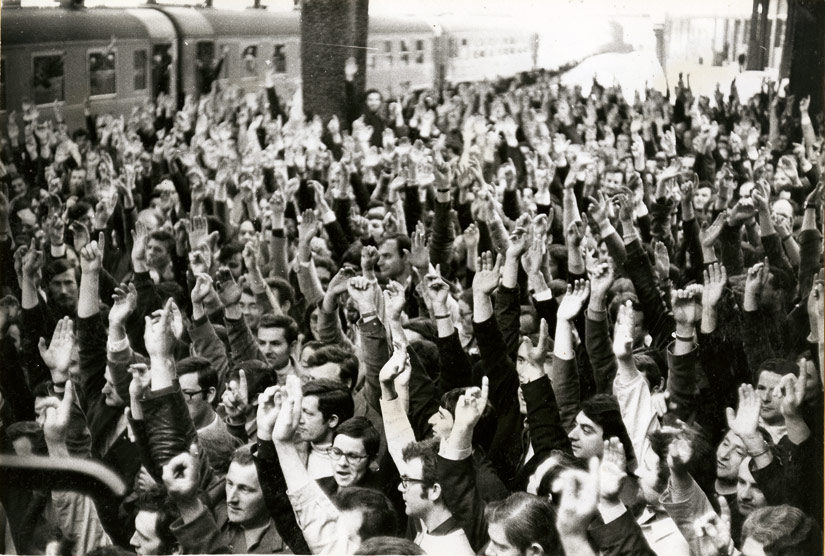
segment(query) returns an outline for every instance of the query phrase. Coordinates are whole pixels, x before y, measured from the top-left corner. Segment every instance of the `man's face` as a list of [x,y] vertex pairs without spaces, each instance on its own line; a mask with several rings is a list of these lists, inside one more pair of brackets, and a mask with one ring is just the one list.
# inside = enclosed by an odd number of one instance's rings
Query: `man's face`
[[84,169],[76,169],[71,172],[69,184],[70,192],[73,194],[78,194],[83,191],[86,179],[86,173]]
[[170,262],[170,256],[165,242],[150,238],[147,242],[146,247],[146,259],[149,266],[157,270],[163,270]]
[[414,458],[404,462],[404,468],[403,473],[409,479],[407,488],[402,482],[399,482],[399,489],[402,494],[405,505],[405,514],[412,517],[424,517],[433,505],[432,501],[428,498],[429,490],[428,486],[421,482],[423,478],[423,461],[419,458]]
[[707,187],[701,187],[696,190],[693,199],[693,205],[696,210],[704,210],[711,198],[711,189]]
[[235,279],[239,280],[243,273],[243,259],[241,253],[234,253],[229,259],[226,263],[226,265]]
[[76,309],[78,296],[78,291],[75,271],[70,269],[53,277],[48,286],[48,293],[49,299],[62,308],[67,311],[72,312]]
[[370,111],[374,112],[378,111],[381,105],[381,95],[377,92],[370,92],[366,98],[366,103],[367,107]]
[[246,245],[255,235],[255,228],[251,221],[246,220],[240,224],[238,235],[238,239],[241,244]]
[[568,435],[572,444],[573,455],[578,458],[588,460],[594,456],[601,457],[603,450],[603,428],[580,411],[576,417],[574,429]]
[[738,474],[737,491],[737,505],[740,513],[743,517],[747,517],[752,511],[766,506],[767,502],[763,493],[758,487],[756,482],[749,469],[749,464],[752,458],[745,458],[740,465]]
[[130,540],[130,544],[139,556],[146,555],[158,555],[166,553],[167,551],[157,534],[156,525],[158,513],[143,510],[138,512],[135,518],[135,532]]
[[225,484],[227,507],[227,517],[229,522],[248,527],[261,525],[268,516],[265,508],[264,499],[259,483],[255,464],[243,465],[232,461],[226,475]]
[[438,411],[429,418],[428,423],[432,428],[434,437],[442,441],[448,438],[452,430],[454,422],[454,419],[451,413],[446,409],[442,407],[439,407]]
[[609,190],[614,189],[621,187],[622,183],[622,172],[608,172],[604,174],[604,187]]
[[717,478],[724,481],[732,481],[738,478],[740,464],[747,454],[744,444],[737,434],[729,430],[723,438],[716,450],[716,470]]
[[334,426],[337,422],[337,417],[333,417],[329,420],[326,420],[318,407],[318,398],[315,396],[307,396],[302,399],[302,407],[301,416],[297,430],[298,436],[304,441],[323,443],[327,442]]
[[247,293],[242,293],[240,301],[240,308],[246,323],[250,330],[257,330],[260,322],[261,315],[261,311],[256,301],[255,297]]
[[27,187],[26,183],[23,179],[18,177],[13,180],[11,184],[12,188],[13,196],[18,196],[23,194],[27,191]]
[[277,369],[281,369],[289,363],[290,353],[290,346],[285,337],[285,329],[278,327],[258,328],[257,340],[260,350],[271,364]]
[[338,434],[333,441],[333,449],[342,451],[342,455],[336,460],[332,453],[334,478],[339,487],[345,487],[357,485],[368,471],[370,461],[365,448],[363,440],[359,438],[355,438],[342,434]]
[[395,280],[402,276],[406,268],[406,259],[399,254],[398,243],[394,238],[383,242],[379,248],[379,255],[378,270],[381,275],[386,278]]
[[179,376],[180,387],[184,395],[189,413],[194,423],[204,423],[209,415],[213,412],[210,402],[210,397],[214,396],[214,392],[206,391],[200,386],[197,372],[188,373]]
[[779,410],[779,400],[773,397],[773,389],[778,385],[782,378],[780,374],[769,371],[762,371],[759,375],[758,383],[756,388],[757,394],[762,401],[760,416],[766,423],[773,424],[779,423],[784,419]]
[[123,399],[118,394],[115,388],[110,368],[107,366],[104,373],[106,383],[102,389],[102,393],[104,396],[104,401],[107,406],[114,407],[123,407],[126,405]]

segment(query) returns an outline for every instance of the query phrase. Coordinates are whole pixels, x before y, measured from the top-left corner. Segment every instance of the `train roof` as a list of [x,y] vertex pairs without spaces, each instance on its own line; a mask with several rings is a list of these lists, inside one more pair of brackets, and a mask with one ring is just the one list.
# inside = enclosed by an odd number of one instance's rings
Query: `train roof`
[[154,28],[151,33],[146,24],[147,19],[157,26],[156,15],[152,9],[142,8],[129,9],[97,8],[70,10],[59,8],[13,7],[2,9],[0,20],[0,29],[3,47],[9,46],[51,43],[109,41],[113,36],[122,40],[147,38],[156,35],[159,30]]
[[192,37],[203,37],[215,35],[223,37],[228,36],[236,37],[247,36],[278,35],[297,35],[299,31],[299,14],[295,12],[279,11],[270,11],[265,9],[223,10],[211,8],[194,8],[163,6],[163,10],[177,21],[185,35]]

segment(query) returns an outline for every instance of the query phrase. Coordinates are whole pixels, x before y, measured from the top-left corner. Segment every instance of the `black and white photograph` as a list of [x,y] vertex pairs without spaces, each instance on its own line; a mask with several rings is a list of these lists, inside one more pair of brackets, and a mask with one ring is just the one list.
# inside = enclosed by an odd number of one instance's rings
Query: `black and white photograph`
[[66,556],[242,554],[493,556],[821,556],[825,481],[825,221],[825,0],[23,0],[0,0],[0,554]]

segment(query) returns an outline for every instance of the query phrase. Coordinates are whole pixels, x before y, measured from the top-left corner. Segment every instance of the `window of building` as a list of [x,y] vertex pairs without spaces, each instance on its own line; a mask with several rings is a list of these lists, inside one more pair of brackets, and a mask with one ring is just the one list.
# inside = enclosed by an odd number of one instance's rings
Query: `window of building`
[[65,100],[64,92],[64,74],[63,53],[55,53],[51,54],[37,55],[33,56],[33,82],[32,86],[33,92],[33,97],[35,104],[49,104],[56,100],[61,101]]
[[405,65],[409,65],[410,61],[409,52],[406,42],[402,40],[400,43],[400,49],[401,53],[400,58],[401,63]]
[[416,64],[424,64],[424,40],[416,40]]
[[147,68],[148,64],[147,51],[142,49],[134,51],[133,56],[133,89],[136,91],[145,90],[147,87]]

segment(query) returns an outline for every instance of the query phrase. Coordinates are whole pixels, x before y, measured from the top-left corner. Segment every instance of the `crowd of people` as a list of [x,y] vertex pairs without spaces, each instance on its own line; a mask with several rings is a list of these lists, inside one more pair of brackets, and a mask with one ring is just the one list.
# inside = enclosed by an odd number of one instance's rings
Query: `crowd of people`
[[0,223],[1,438],[5,455],[41,456],[65,473],[93,460],[112,468],[127,486],[124,497],[91,478],[69,491],[63,485],[6,483],[1,490],[4,553],[96,555],[199,553],[586,555],[800,555],[821,553],[823,460],[822,114],[809,114],[809,98],[796,98],[766,81],[755,98],[739,98],[735,85],[711,98],[693,95],[688,75],[667,92],[647,90],[631,102],[618,87],[594,82],[588,95],[547,71],[388,98],[373,90],[356,96],[352,81],[360,68],[348,60],[341,89],[349,107],[339,120],[305,113],[299,91],[287,102],[277,96],[271,75],[256,97],[215,81],[210,93],[178,102],[167,94],[134,107],[130,115],[97,114],[86,104],[86,127],[69,131],[57,105],[52,116],[29,104],[9,116],[2,148]]

